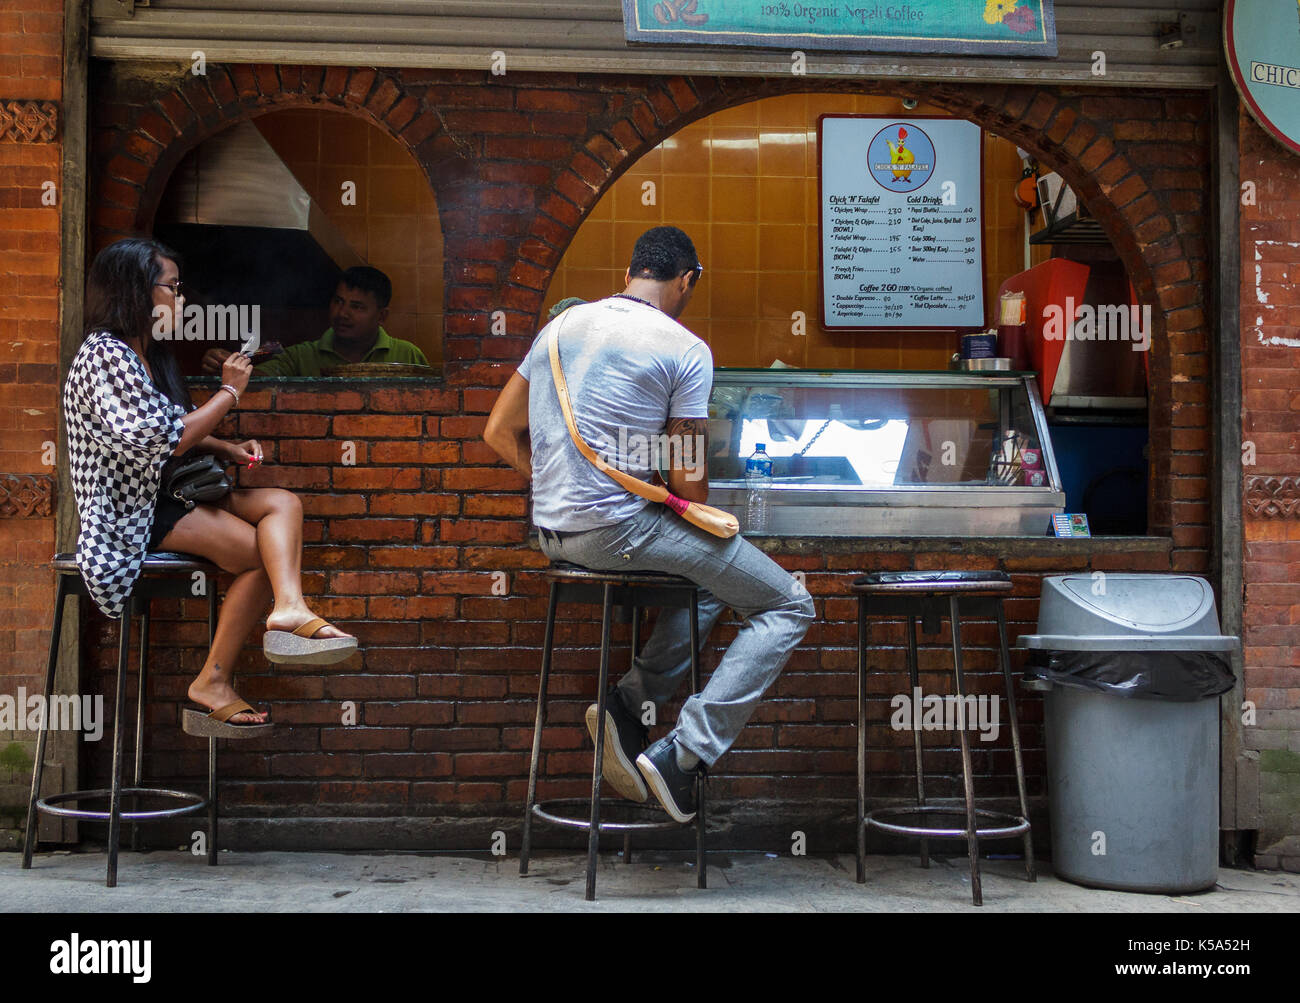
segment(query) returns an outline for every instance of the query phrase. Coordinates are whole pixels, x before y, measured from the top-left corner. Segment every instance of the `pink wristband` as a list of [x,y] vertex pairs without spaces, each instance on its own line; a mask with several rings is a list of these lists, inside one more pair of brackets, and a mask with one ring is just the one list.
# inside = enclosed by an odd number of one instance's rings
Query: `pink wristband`
[[668,493],[664,503],[675,512],[679,515],[683,516],[689,506],[689,502],[671,493]]

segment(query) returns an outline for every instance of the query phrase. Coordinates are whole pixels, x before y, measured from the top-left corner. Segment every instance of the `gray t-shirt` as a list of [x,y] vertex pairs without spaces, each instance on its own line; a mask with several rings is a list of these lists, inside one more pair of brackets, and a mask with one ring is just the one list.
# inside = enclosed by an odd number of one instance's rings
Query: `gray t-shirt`
[[[517,371],[529,382],[529,421],[533,474],[533,523],[560,531],[580,531],[620,523],[651,503],[629,492],[583,457],[571,440],[558,400],[550,366],[547,342],[551,325],[558,325],[560,359],[578,430],[589,445],[610,464],[648,482],[656,462],[666,469],[669,458],[664,452],[666,425],[671,418],[706,418],[713,374],[712,352],[704,342],[658,309],[629,299],[614,297],[568,309],[541,331]],[[686,451],[687,465],[704,460]]]

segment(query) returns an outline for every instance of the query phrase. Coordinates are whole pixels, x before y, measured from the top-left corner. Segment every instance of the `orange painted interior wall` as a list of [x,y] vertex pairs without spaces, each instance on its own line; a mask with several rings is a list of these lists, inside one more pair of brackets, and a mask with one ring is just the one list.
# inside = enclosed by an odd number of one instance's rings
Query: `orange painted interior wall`
[[[710,344],[717,366],[768,366],[776,359],[797,367],[883,369],[946,369],[960,338],[953,333],[826,332],[818,325],[819,263],[817,118],[826,113],[902,115],[945,114],[932,105],[904,111],[901,99],[869,96],[810,94],[768,98],[714,114],[679,131],[635,163],[599,201],[565,253],[547,292],[547,306],[567,296],[597,299],[623,290],[623,276],[636,237],[651,225],[678,225],[691,236],[706,270],[681,322]],[[1012,199],[1022,166],[1013,143],[984,134],[984,207],[986,324],[997,323],[996,292],[1003,279],[1024,269],[1024,216]],[[807,317],[806,335],[792,334],[792,315],[799,310]],[[654,183],[654,204],[642,199],[646,181]]]
[[[365,262],[387,273],[393,284],[393,297],[384,329],[394,337],[414,342],[434,366],[442,365],[443,281],[443,235],[433,192],[421,168],[402,146],[365,121],[339,112],[305,109],[271,113],[254,120],[260,131],[317,204],[335,224]],[[356,182],[356,205],[342,204],[343,182]]]

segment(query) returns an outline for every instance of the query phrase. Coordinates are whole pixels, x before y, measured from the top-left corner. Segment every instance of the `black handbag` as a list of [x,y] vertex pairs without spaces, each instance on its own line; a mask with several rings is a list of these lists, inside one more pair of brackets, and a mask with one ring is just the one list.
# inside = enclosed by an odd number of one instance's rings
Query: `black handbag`
[[163,468],[162,489],[168,496],[181,502],[188,511],[200,502],[210,502],[218,500],[230,492],[232,485],[225,472],[225,466],[212,454],[202,454],[188,458],[174,458]]

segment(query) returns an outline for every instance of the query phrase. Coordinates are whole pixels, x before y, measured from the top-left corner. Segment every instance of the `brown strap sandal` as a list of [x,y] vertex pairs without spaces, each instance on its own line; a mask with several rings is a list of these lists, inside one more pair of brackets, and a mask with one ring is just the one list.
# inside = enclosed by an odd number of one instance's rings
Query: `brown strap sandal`
[[265,632],[263,645],[264,653],[269,661],[277,663],[328,664],[344,660],[357,650],[356,637],[334,638],[317,638],[313,636],[322,628],[333,625],[318,615],[291,632],[270,629]]
[[208,713],[199,710],[185,709],[183,719],[183,730],[187,733],[198,737],[219,738],[245,738],[268,733],[274,726],[269,722],[234,722],[229,719],[240,713],[247,712],[258,713],[255,709],[244,700],[238,699]]

